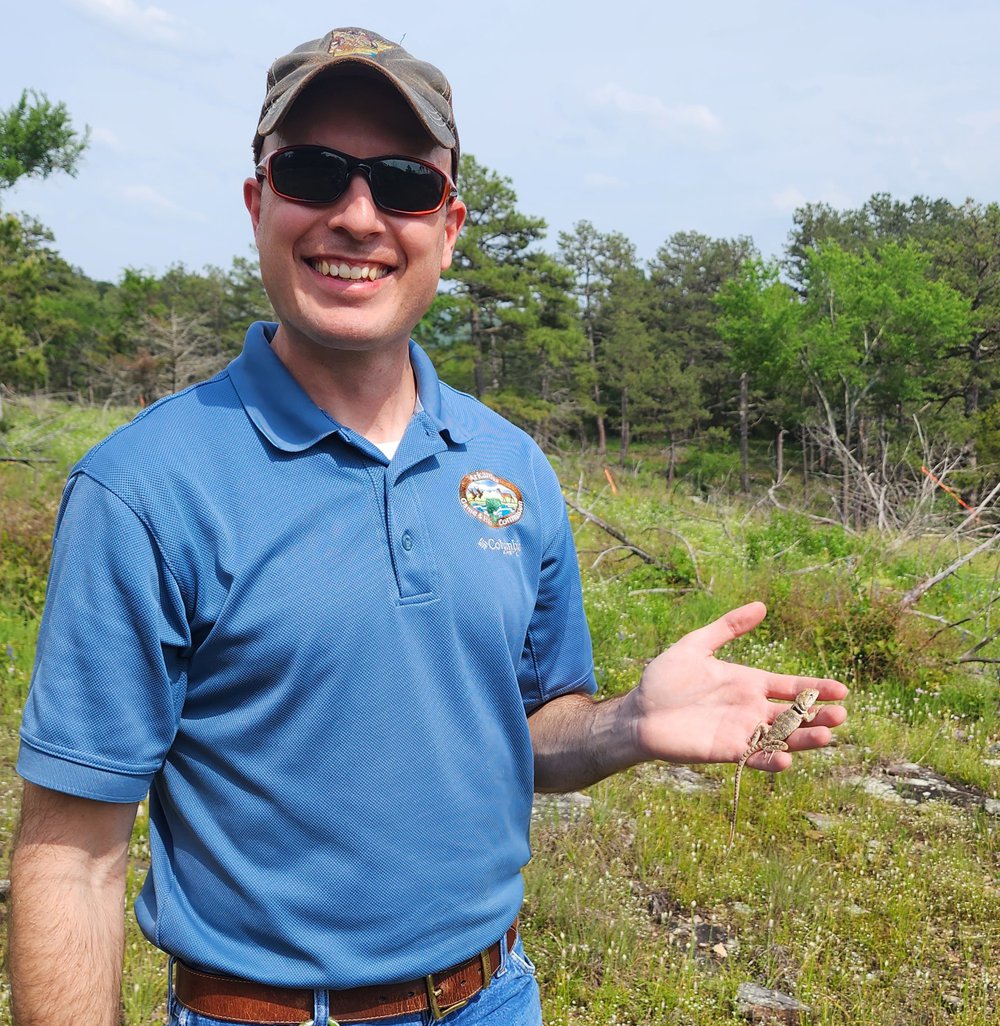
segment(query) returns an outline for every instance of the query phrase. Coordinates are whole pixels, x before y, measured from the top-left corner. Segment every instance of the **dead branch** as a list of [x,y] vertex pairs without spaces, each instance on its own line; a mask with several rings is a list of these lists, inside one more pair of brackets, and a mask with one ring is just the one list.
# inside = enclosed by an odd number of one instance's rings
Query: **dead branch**
[[975,617],[967,617],[954,622],[949,622],[947,618],[910,608],[903,610],[906,614],[923,618],[943,625],[926,639],[925,646],[930,644],[939,636],[949,630],[956,630],[962,635],[970,639],[975,636],[973,632],[963,628],[963,624],[972,622]]
[[842,557],[823,563],[800,568],[781,571],[789,576],[793,576],[804,575],[834,568],[841,564],[845,564],[850,568],[856,560],[856,556],[851,555]]
[[1000,497],[1000,483],[998,483],[982,501],[972,510],[968,514],[962,522],[954,531],[956,535],[962,532],[975,523],[982,513],[986,511],[995,498]]
[[918,601],[933,587],[953,574],[959,569],[978,555],[1000,541],[1000,531],[971,550],[942,571],[920,583],[904,595],[900,603],[900,609],[906,610]]
[[651,588],[649,589],[640,589],[630,590],[628,593],[630,597],[652,594],[671,594],[675,595],[686,594],[690,594],[701,590],[697,588]]
[[[803,511],[801,511],[803,516],[812,521],[842,528],[846,534],[854,535],[857,533],[846,524],[839,520],[825,517]],[[800,512],[798,511],[793,511],[783,504],[775,497],[774,492],[781,482],[775,482],[768,490],[768,495],[773,505],[779,510],[783,512]]]
[[693,548],[689,541],[681,534],[668,528],[659,528],[658,530],[678,540],[687,550],[694,572],[695,580],[699,589],[703,589],[703,583],[701,579],[696,556]]
[[636,549],[632,544],[623,544],[610,547],[599,552],[591,565],[591,569],[595,569],[608,557],[618,552],[624,551],[638,556],[643,559],[644,553],[640,550]]
[[994,662],[1000,662],[1000,660],[994,659],[987,659],[977,658],[978,653],[993,641],[1000,637],[1000,627],[989,635],[978,642],[957,659],[958,663],[975,661]]
[[566,504],[574,511],[588,521],[592,523],[631,550],[644,562],[669,572],[670,568],[665,565],[652,555],[633,543],[629,538],[611,524],[575,503],[571,499],[566,499]]

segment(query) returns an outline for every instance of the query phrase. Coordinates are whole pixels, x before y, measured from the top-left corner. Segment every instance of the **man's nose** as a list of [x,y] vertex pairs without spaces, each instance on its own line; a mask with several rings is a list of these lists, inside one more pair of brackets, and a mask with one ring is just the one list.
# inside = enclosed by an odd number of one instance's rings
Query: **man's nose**
[[354,235],[362,236],[381,230],[384,226],[383,215],[375,203],[367,177],[359,168],[351,176],[344,192],[333,204],[328,221],[331,228],[342,228]]

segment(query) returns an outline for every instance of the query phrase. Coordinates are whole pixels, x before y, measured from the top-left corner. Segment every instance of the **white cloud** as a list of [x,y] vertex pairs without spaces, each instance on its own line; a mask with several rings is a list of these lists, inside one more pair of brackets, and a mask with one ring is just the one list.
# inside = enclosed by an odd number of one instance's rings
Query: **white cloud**
[[106,127],[98,126],[91,129],[91,137],[93,142],[98,143],[113,149],[118,150],[122,148],[121,142],[117,135],[110,129]]
[[125,187],[123,193],[126,200],[133,204],[156,210],[191,221],[205,221],[205,216],[182,207],[168,199],[151,186],[147,185],[134,185]]
[[859,204],[877,189],[872,189],[864,193],[864,187],[859,191],[865,195],[860,200],[832,182],[826,182],[818,185],[809,195],[796,186],[788,186],[770,195],[771,207],[782,214],[792,214],[796,210],[808,204],[823,203],[837,209],[846,209]]
[[181,23],[168,12],[154,5],[142,6],[134,0],[72,0],[74,6],[98,20],[110,25],[129,37],[146,42],[174,44],[184,40]]
[[1000,109],[971,112],[958,118],[959,123],[978,133],[988,133],[1000,126]]
[[793,186],[789,186],[771,195],[771,205],[778,211],[782,213],[791,213],[808,202],[806,197],[801,190]]
[[634,92],[610,82],[593,93],[594,103],[600,108],[644,119],[660,130],[689,130],[712,135],[720,134],[723,129],[722,121],[708,106],[700,105],[668,104],[658,97]]

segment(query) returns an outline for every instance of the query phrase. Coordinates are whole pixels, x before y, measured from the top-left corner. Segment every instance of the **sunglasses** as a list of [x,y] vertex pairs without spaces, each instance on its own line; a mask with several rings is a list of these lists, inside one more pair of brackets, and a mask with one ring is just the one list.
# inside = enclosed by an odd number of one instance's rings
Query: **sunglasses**
[[331,204],[344,194],[354,173],[360,171],[367,179],[375,205],[388,213],[420,216],[436,212],[457,192],[451,177],[430,163],[413,157],[390,155],[363,159],[326,147],[315,145],[296,145],[277,149],[266,156],[255,168],[257,180],[266,181],[276,195],[295,202],[322,204]]

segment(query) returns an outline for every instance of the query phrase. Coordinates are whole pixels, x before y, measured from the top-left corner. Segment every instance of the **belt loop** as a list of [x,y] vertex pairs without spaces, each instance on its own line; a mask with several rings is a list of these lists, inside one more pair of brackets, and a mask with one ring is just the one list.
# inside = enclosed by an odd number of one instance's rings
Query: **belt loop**
[[507,930],[501,937],[499,948],[499,963],[497,971],[495,975],[498,977],[503,976],[507,970],[509,951],[507,939]]
[[174,1000],[174,972],[175,956],[168,956],[167,971],[167,1005],[168,1017],[173,1016]]
[[337,1026],[336,1022],[331,1022],[329,1018],[329,992],[324,989],[314,989],[314,1008],[312,1026]]

